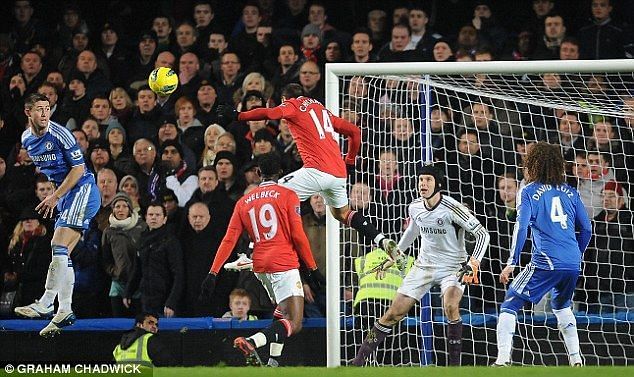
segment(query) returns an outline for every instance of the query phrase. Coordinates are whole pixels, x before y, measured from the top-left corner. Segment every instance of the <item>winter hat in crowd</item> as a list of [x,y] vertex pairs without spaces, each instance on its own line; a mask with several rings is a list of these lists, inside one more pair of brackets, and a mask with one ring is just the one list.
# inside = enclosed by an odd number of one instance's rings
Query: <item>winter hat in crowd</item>
[[88,150],[89,154],[96,149],[101,149],[105,150],[109,152],[110,151],[109,144],[106,139],[102,138],[98,138],[91,141],[89,144]]
[[132,175],[127,175],[123,177],[120,182],[118,188],[119,191],[123,191],[123,188],[125,184],[128,180],[132,180],[134,184],[137,188],[137,190],[139,190],[139,186],[137,178]]
[[19,222],[20,221],[35,219],[41,221],[41,217],[39,213],[35,211],[34,207],[27,207],[22,210],[22,211],[19,218]]
[[253,137],[254,143],[258,143],[256,142],[263,140],[269,141],[274,147],[276,142],[275,138],[267,128],[263,128],[255,132],[254,136]]
[[159,199],[164,203],[171,201],[175,201],[177,205],[178,203],[178,199],[175,194],[173,190],[165,188],[160,192]]
[[118,201],[124,201],[128,207],[131,214],[133,211],[133,207],[132,202],[128,195],[124,192],[118,192],[114,197],[110,205],[114,209],[115,206]]
[[111,122],[106,129],[105,136],[107,140],[109,135],[109,134],[112,130],[117,129],[118,129],[122,132],[123,136],[123,143],[125,144],[127,136],[124,127],[118,122]]
[[228,151],[221,151],[216,154],[213,164],[214,168],[220,160],[225,159],[229,160],[236,169],[237,167],[237,161],[236,156],[232,153]]
[[[252,98],[254,97],[261,100],[262,105],[264,106],[267,102],[264,97],[262,93],[262,92],[255,90],[250,90],[246,92],[242,98],[242,109],[247,109],[247,101]],[[250,110],[254,108],[249,109]]]
[[318,36],[319,40],[323,42],[323,36],[322,32],[318,26],[311,23],[309,23],[302,29],[301,38],[303,38],[306,36],[310,35],[314,35]]
[[162,144],[161,149],[161,156],[167,147],[172,146],[177,149],[181,157],[181,159],[184,159],[184,153],[183,146],[176,140],[167,140]]

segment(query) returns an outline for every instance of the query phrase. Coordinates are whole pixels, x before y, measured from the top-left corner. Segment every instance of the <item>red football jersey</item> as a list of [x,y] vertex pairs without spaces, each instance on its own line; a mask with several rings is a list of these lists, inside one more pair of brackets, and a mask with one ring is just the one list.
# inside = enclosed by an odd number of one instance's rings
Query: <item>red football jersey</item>
[[[354,125],[341,118],[335,116],[318,101],[308,97],[299,97],[284,101],[280,106],[271,109],[259,108],[240,113],[239,120],[279,119],[283,118],[288,121],[289,129],[297,145],[304,167],[317,169],[337,177],[347,177],[346,164],[354,165],[360,146],[360,130]],[[348,137],[348,151],[344,161],[341,156],[340,148],[337,142],[339,132]]]
[[298,268],[300,257],[308,269],[317,268],[307,238],[303,229],[300,214],[300,203],[296,192],[268,180],[241,198],[236,205],[225,236],[222,241],[212,266],[211,271],[217,274],[226,261],[243,231],[246,230],[254,244],[252,258],[254,272],[269,273],[285,271]]

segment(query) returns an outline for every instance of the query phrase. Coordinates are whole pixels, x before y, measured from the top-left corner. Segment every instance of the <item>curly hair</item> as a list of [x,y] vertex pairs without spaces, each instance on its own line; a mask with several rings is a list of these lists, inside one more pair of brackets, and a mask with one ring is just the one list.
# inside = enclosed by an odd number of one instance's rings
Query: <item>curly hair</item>
[[541,141],[532,146],[525,156],[523,166],[527,182],[539,182],[543,184],[558,185],[565,183],[565,162],[559,146]]

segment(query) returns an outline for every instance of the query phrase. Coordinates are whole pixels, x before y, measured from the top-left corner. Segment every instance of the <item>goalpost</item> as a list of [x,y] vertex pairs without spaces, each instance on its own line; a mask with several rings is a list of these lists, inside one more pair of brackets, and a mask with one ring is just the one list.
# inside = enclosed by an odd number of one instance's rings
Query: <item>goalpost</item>
[[[599,61],[506,61],[450,63],[339,63],[326,65],[326,108],[358,124],[362,131],[362,145],[354,179],[356,192],[370,192],[369,198],[356,198],[355,203],[387,236],[399,240],[407,219],[407,205],[417,196],[417,169],[430,161],[447,172],[445,193],[467,204],[491,234],[491,246],[483,260],[480,286],[466,287],[461,306],[463,329],[462,365],[489,365],[496,356],[495,322],[506,288],[496,281],[508,258],[514,215],[514,188],[521,183],[521,159],[526,147],[537,140],[566,144],[562,149],[568,162],[569,181],[577,186],[592,219],[604,209],[602,190],[607,182],[618,181],[616,203],[630,203],[627,194],[632,187],[634,112],[634,60],[607,60]],[[601,226],[602,238],[597,238],[584,257],[583,272],[573,301],[582,351],[587,365],[634,365],[634,255],[631,224],[621,223],[627,216],[614,219],[610,226]],[[389,301],[368,299],[353,305],[359,282],[354,261],[375,247],[358,238],[355,231],[341,226],[331,215],[327,219],[327,367],[349,365],[370,326],[388,307]],[[438,290],[432,290],[398,326],[372,358],[370,365],[446,365],[444,323]],[[567,365],[566,351],[547,299],[519,314],[513,348],[513,363],[524,365]],[[416,242],[406,253],[415,258],[419,250]],[[530,247],[524,249],[522,266],[530,259]],[[386,173],[396,166],[397,177]],[[608,228],[619,235],[605,233]],[[582,136],[574,137],[580,127]]]

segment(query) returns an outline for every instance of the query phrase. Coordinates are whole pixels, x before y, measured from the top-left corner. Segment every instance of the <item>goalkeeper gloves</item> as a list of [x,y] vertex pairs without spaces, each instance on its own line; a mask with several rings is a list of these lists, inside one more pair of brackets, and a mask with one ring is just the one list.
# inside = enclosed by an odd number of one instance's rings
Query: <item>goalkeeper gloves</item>
[[199,301],[204,302],[211,302],[213,297],[214,289],[215,291],[216,280],[217,276],[210,272],[207,276],[203,281],[201,285],[201,292],[199,297]]
[[393,262],[388,266],[385,269],[389,268],[391,265],[396,264],[396,266],[400,271],[404,271],[406,266],[407,259],[403,252],[398,248],[398,244],[393,240],[385,238],[381,241],[381,246],[384,251],[388,254],[388,258]]
[[317,269],[311,270],[306,269],[302,271],[302,277],[306,284],[308,284],[311,289],[315,292],[320,291],[325,288],[326,280],[322,273]]
[[463,262],[462,266],[456,275],[461,284],[466,285],[479,284],[478,273],[480,262],[476,259],[471,257],[468,262]]

